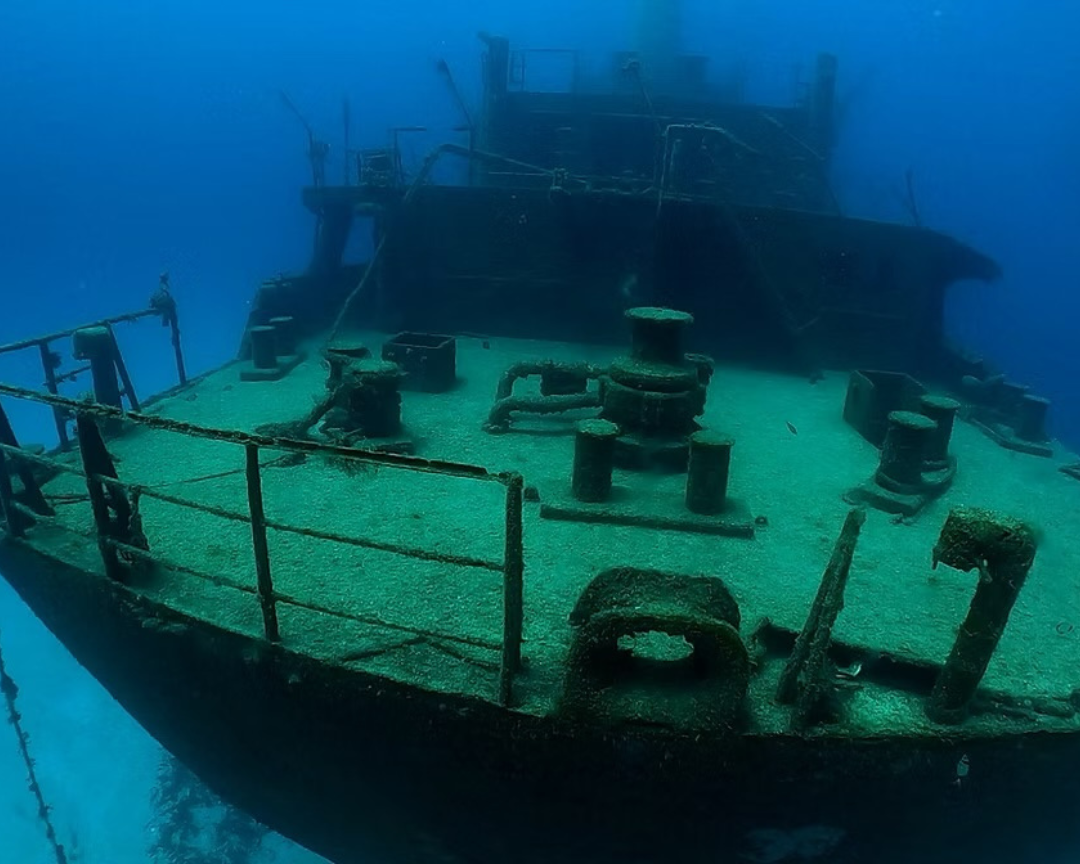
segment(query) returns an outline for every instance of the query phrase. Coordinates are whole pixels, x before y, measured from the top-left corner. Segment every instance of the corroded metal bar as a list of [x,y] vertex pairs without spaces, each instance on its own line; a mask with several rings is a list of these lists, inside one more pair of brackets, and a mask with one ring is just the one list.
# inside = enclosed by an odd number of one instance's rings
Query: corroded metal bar
[[427,459],[325,444],[316,442],[247,433],[239,430],[224,430],[137,412],[128,412],[98,404],[90,404],[60,396],[55,396],[7,384],[0,384],[0,394],[68,409],[101,419],[122,419],[146,427],[196,437],[244,445],[249,444],[292,451],[342,457],[361,462],[402,468],[408,470],[504,483],[504,479],[482,467],[460,463]]
[[[490,651],[500,651],[500,645],[492,641],[425,630],[382,620],[373,616],[351,613],[304,601],[290,595],[278,592],[275,597],[279,603],[316,613],[369,626],[405,633]],[[207,573],[170,561],[166,561],[147,550],[110,538],[106,542],[109,547],[122,552],[129,557],[207,581],[215,585],[255,596],[258,589],[230,579]]]
[[[285,524],[269,519],[263,519],[267,528],[331,542],[335,542],[375,551],[380,551],[432,562],[498,572],[504,572],[503,564],[465,556],[436,552],[400,545]],[[151,488],[141,487],[142,496],[166,503],[194,510],[231,521],[247,524],[251,521],[248,515],[210,505],[200,503],[159,492]],[[109,486],[121,488],[132,488],[122,481],[102,476],[95,476],[95,480]]]
[[[46,387],[51,394],[58,395],[58,383],[53,358],[54,356],[47,343],[42,342],[38,345],[42,363]],[[62,449],[66,449],[71,445],[67,434],[66,423],[62,409],[53,406],[52,411],[60,445]]]
[[[503,573],[506,568],[503,564],[472,557],[431,551],[389,543],[285,524],[269,519],[264,519],[266,527],[285,532],[327,541],[341,543],[375,551],[381,551],[433,562]],[[140,487],[142,496],[166,503],[194,510],[227,520],[246,524],[250,522],[249,516],[222,508],[196,502],[159,492],[151,488]],[[96,475],[92,479],[107,486],[123,489],[132,488],[130,484],[111,477]]]
[[800,730],[810,724],[824,694],[825,668],[834,625],[843,605],[843,597],[859,535],[866,518],[866,511],[856,507],[848,513],[803,628],[781,674],[776,694],[777,701],[783,704],[796,703],[791,720],[793,728]]
[[23,456],[23,451],[18,446],[18,442],[5,411],[0,405],[0,442],[11,448],[8,452],[13,461],[13,465],[22,482],[24,499],[34,512],[43,515],[49,515],[54,512],[45,499],[38,483]]
[[14,505],[13,489],[7,463],[7,458],[4,453],[0,450],[0,512],[5,522],[7,535],[17,538],[24,537],[24,532]]
[[76,417],[80,453],[82,461],[96,529],[98,543],[106,575],[117,582],[126,582],[126,574],[119,560],[116,548],[108,542],[113,536],[105,485],[96,478],[103,476],[115,477],[115,472],[98,428],[93,419],[87,414],[79,413]]
[[20,460],[54,469],[60,472],[80,476],[84,476],[82,471],[72,466],[51,457],[35,454],[16,446],[0,443],[0,452],[9,455],[16,461]]
[[119,315],[64,330],[51,333],[41,336],[34,337],[17,342],[0,345],[0,354],[7,353],[33,347],[71,336],[77,330],[94,327],[106,327],[116,323],[133,322],[142,318],[155,316],[159,314],[156,310],[147,309],[141,311]]
[[174,356],[178,377],[179,386],[186,386],[188,381],[182,347],[181,338],[177,315],[174,308],[171,315],[167,317],[167,322],[170,328],[171,334],[171,342],[174,352]]
[[513,677],[521,669],[521,649],[523,625],[523,581],[524,561],[523,538],[523,500],[524,482],[522,476],[516,473],[507,475],[505,545],[504,592],[504,615],[499,702],[505,707],[511,706]]
[[135,392],[133,384],[124,361],[114,332],[111,326],[108,328],[110,335],[113,348],[113,355],[114,363],[124,389],[124,395],[127,397],[130,408],[135,411],[141,410],[139,402]]
[[279,642],[281,638],[278,623],[269,557],[259,461],[259,448],[254,444],[245,445],[247,493],[250,515],[250,521],[257,576],[257,585],[266,639],[271,642]]
[[[328,541],[342,543],[376,551],[382,551],[423,560],[497,572],[504,572],[505,564],[467,556],[435,552],[390,543],[386,543],[284,524],[271,520],[266,520],[266,526],[272,529]],[[170,495],[148,487],[139,487],[142,496],[169,504],[194,510],[227,520],[247,524],[250,520],[249,516],[238,512]],[[0,444],[0,455],[4,453],[72,475],[85,476],[82,471],[52,458],[23,453],[19,448]],[[103,475],[94,475],[91,479],[110,488],[125,490],[133,488],[137,484],[130,484],[116,478]],[[490,478],[508,484],[509,479],[493,476]]]

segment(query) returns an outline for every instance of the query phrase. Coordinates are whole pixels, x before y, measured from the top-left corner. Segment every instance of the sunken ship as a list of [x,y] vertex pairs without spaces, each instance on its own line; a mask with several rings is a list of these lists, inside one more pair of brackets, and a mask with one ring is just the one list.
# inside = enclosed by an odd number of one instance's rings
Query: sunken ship
[[[945,340],[942,305],[950,284],[998,276],[990,257],[924,227],[846,218],[828,187],[837,60],[823,55],[794,105],[758,106],[708,77],[703,58],[643,50],[612,57],[610,75],[585,75],[574,52],[522,50],[485,33],[481,109],[413,172],[404,170],[398,129],[384,148],[351,154],[343,184],[327,183],[323,148],[312,135],[313,183],[301,196],[317,225],[310,267],[260,284],[235,361],[195,377],[185,374],[177,300],[165,276],[147,308],[1,347],[40,355],[43,387],[0,386],[0,571],[42,621],[147,730],[225,799],[333,862],[951,861],[992,851],[1024,855],[1061,837],[1075,820],[1080,719],[1075,458],[1046,434],[1047,401]],[[143,318],[164,323],[180,379],[173,389],[141,401],[122,353],[123,327]],[[1,407],[36,402],[55,417],[57,447],[31,447]],[[373,237],[367,262],[344,261],[350,235]],[[562,69],[562,86],[533,86],[539,69]]]

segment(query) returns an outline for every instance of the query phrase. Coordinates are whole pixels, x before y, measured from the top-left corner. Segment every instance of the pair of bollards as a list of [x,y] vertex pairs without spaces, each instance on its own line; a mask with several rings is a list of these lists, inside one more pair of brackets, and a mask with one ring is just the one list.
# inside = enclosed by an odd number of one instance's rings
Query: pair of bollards
[[[730,456],[734,441],[731,437],[708,430],[699,430],[690,436],[686,498],[686,508],[695,514],[712,515],[722,512],[725,508],[730,468]],[[572,494],[576,500],[586,503],[602,503],[610,499],[616,443],[621,433],[620,427],[611,421],[597,419],[582,421],[577,425],[572,480]]]
[[253,326],[249,330],[252,366],[257,369],[269,371],[278,367],[278,357],[290,357],[296,355],[298,341],[295,320],[292,316],[280,316],[269,319],[266,325]]
[[920,398],[919,411],[893,411],[888,416],[888,426],[881,452],[880,464],[875,479],[879,485],[894,492],[911,494],[921,490],[925,473],[945,470],[950,467],[949,447],[956,416],[961,404],[948,397],[925,395]]

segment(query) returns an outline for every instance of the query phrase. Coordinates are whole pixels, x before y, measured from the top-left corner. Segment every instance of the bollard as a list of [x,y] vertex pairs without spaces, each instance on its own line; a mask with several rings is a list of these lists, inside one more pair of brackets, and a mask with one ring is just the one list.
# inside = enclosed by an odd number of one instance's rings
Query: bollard
[[117,374],[115,342],[111,331],[105,326],[95,326],[74,331],[72,335],[73,353],[76,359],[89,361],[93,383],[95,402],[118,408],[122,407],[120,387]]
[[572,490],[574,498],[585,503],[599,503],[608,499],[611,491],[615,444],[621,430],[616,423],[600,419],[580,421],[577,425],[572,480]]
[[875,476],[876,483],[890,491],[907,494],[918,490],[922,484],[923,459],[929,441],[937,427],[936,423],[924,415],[906,411],[893,411],[888,416],[888,426],[882,449],[880,464]]
[[280,316],[269,319],[269,325],[274,329],[276,340],[276,354],[287,357],[297,354],[297,347],[298,341],[295,320],[292,316]]
[[277,336],[276,329],[271,326],[252,326],[249,331],[252,356],[252,363],[255,369],[269,370],[277,368]]
[[1045,428],[1046,419],[1051,404],[1049,400],[1042,397],[1026,394],[1019,400],[1017,407],[1017,422],[1014,430],[1017,437],[1025,441],[1036,443],[1042,443],[1048,440]]
[[925,470],[935,471],[949,468],[949,448],[956,415],[961,406],[958,401],[944,396],[924,395],[920,399],[920,412],[937,424],[936,428],[929,436],[923,456]]
[[1003,379],[998,383],[995,394],[997,403],[996,407],[1003,414],[1009,417],[1014,416],[1020,409],[1021,402],[1031,389],[1027,386]]
[[697,514],[710,515],[722,512],[725,507],[730,468],[730,457],[734,439],[729,436],[709,430],[702,430],[691,434],[690,441],[686,501],[687,509]]

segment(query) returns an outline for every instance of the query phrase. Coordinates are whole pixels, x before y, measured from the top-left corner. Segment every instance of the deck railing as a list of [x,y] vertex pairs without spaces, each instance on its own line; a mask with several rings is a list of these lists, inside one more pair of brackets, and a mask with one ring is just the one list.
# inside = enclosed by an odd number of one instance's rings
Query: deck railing
[[[82,469],[48,456],[30,454],[16,446],[13,437],[0,445],[0,510],[8,536],[23,538],[26,518],[50,520],[46,507],[28,507],[14,499],[6,463],[10,458],[17,465],[38,464],[54,470],[84,477],[94,515],[96,537],[107,576],[123,582],[129,577],[120,557],[165,567],[257,596],[266,640],[272,643],[282,642],[277,605],[282,603],[357,622],[467,646],[500,652],[498,703],[510,706],[514,674],[520,670],[523,615],[523,479],[518,473],[491,473],[482,467],[336,446],[307,440],[281,438],[203,426],[139,412],[129,412],[96,403],[79,401],[0,383],[0,396],[36,402],[76,417]],[[502,561],[493,561],[286,524],[269,519],[264,510],[260,453],[265,448],[305,455],[323,455],[356,463],[500,484],[505,487],[505,529]],[[433,632],[311,603],[276,591],[267,539],[267,528],[312,538],[427,561],[498,572],[503,576],[503,635],[499,643],[467,636]],[[248,509],[243,513],[185,499],[145,486],[119,480],[98,427],[98,422],[127,422],[139,427],[228,443],[243,449]],[[257,585],[249,586],[162,560],[130,536],[118,536],[109,510],[125,510],[130,518],[133,496],[149,498],[250,526]],[[0,426],[7,423],[0,406]]]
[[[49,393],[55,396],[59,394],[59,384],[91,371],[91,364],[63,372],[58,371],[62,356],[52,350],[52,343],[62,339],[73,337],[77,332],[97,328],[107,329],[112,345],[112,356],[109,361],[114,367],[130,406],[137,411],[140,406],[113,330],[114,324],[135,322],[150,317],[157,317],[170,328],[179,385],[186,385],[187,381],[176,306],[168,287],[168,274],[162,274],[160,287],[151,300],[149,308],[122,314],[39,336],[0,345],[0,355],[35,349],[39,352],[45,386]],[[53,415],[60,447],[66,449],[70,442],[64,413],[57,406],[53,406]]]

